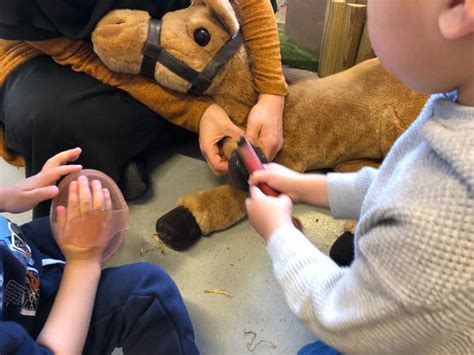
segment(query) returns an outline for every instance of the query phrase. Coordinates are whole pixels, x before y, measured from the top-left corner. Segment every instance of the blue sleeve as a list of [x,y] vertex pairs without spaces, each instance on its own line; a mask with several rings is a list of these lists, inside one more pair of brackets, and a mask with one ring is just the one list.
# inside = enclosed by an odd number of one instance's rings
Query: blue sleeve
[[0,322],[0,354],[4,355],[11,354],[26,355],[53,354],[53,352],[48,349],[37,344],[22,326],[14,322]]

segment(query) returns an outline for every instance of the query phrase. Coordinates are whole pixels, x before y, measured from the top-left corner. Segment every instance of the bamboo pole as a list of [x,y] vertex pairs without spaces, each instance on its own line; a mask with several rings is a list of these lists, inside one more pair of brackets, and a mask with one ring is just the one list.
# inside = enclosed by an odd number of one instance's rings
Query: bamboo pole
[[345,8],[344,19],[342,30],[340,34],[343,38],[340,42],[340,49],[338,50],[338,54],[334,72],[337,72],[345,70],[355,65],[366,18],[366,5],[348,3]]
[[330,75],[334,73],[339,52],[341,39],[342,39],[341,34],[344,22],[344,17],[346,4],[345,0],[328,0],[326,8],[325,22],[320,53],[320,59],[318,71],[319,76],[322,77]]

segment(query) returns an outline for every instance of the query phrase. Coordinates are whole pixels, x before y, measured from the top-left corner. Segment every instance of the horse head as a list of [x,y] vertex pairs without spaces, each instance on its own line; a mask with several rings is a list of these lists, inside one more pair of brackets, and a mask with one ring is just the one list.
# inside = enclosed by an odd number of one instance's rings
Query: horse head
[[97,25],[92,37],[95,52],[108,67],[116,71],[135,74],[140,73],[150,76],[163,86],[175,91],[200,95],[205,93],[211,95],[216,93],[233,67],[232,63],[236,57],[248,67],[248,59],[236,14],[228,0],[195,0],[190,7],[166,14],[161,20],[151,19],[147,12],[136,10],[115,10],[106,15]]

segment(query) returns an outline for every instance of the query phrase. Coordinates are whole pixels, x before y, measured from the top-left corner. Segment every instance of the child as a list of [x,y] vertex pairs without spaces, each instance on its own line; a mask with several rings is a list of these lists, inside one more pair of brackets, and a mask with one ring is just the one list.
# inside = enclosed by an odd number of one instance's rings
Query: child
[[[98,180],[91,183],[83,176],[70,184],[68,207],[58,206],[57,215],[58,234],[55,243],[52,236],[48,218],[37,219],[20,227],[0,216],[0,345],[0,354],[80,354],[109,354],[117,347],[122,347],[124,354],[198,354],[190,320],[178,290],[168,275],[159,266],[143,263],[137,263],[101,271],[101,259],[110,236],[112,203],[109,191],[103,188]],[[77,148],[60,153],[48,160],[40,173],[12,186],[0,187],[0,211],[22,212],[32,208],[40,201],[52,198],[60,192],[54,183],[63,176],[81,170],[81,165],[63,165],[78,158],[81,150]],[[90,239],[91,235],[96,236],[92,244]],[[90,218],[93,212],[96,218]]]
[[[368,0],[369,31],[375,51],[386,68],[412,88],[427,93],[450,92],[433,95],[415,123],[398,139],[379,170],[366,168],[354,174],[301,175],[277,165],[268,165],[265,171],[257,172],[250,177],[251,197],[246,203],[250,222],[266,241],[276,277],[282,286],[290,308],[321,340],[343,353],[456,354],[472,354],[474,347],[474,38],[474,0]],[[291,223],[292,201],[329,208],[336,218],[359,219],[355,235],[355,258],[350,267],[340,267],[311,244]],[[255,185],[264,181],[284,194],[277,198],[266,197]]]

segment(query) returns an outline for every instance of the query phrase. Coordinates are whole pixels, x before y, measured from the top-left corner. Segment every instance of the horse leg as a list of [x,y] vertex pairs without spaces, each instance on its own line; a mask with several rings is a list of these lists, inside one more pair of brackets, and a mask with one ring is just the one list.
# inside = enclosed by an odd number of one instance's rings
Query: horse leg
[[170,247],[176,250],[183,250],[187,249],[197,242],[202,235],[205,235],[228,228],[245,217],[246,213],[244,203],[247,193],[236,189],[230,185],[223,185],[216,188],[191,194],[184,197],[178,200],[178,206],[158,219],[156,226],[156,231],[161,240]]
[[364,167],[372,167],[377,168],[381,165],[381,160],[367,159],[358,159],[360,160],[355,160],[343,162],[335,166],[334,170],[341,173],[350,172],[355,172],[363,168]]

